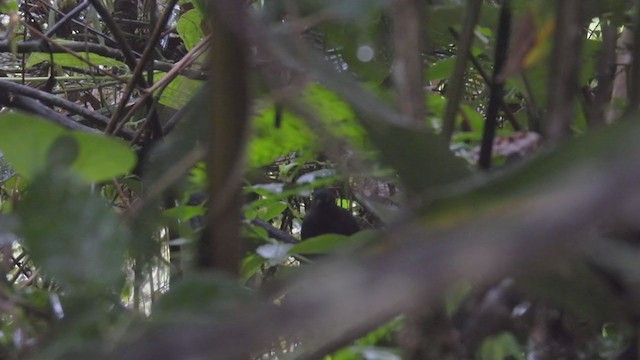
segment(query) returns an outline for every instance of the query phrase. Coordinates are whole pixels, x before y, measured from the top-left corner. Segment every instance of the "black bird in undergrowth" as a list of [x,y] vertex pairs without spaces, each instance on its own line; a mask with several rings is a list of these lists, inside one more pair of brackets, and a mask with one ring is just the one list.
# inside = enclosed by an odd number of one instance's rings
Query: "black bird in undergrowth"
[[355,218],[350,212],[336,204],[337,194],[335,189],[325,188],[315,191],[313,195],[310,209],[305,216],[302,223],[301,236],[302,240],[325,234],[337,234],[349,236],[359,231],[359,226]]

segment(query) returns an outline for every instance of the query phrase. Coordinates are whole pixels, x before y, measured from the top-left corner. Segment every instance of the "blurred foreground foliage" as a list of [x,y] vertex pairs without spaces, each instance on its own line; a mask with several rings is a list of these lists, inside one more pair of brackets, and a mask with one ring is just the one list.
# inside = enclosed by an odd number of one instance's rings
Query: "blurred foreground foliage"
[[[640,4],[622,0],[553,2],[549,0],[475,1],[300,1],[266,0],[249,2],[236,14],[228,0],[213,4],[197,1],[114,1],[107,10],[99,1],[45,4],[6,1],[0,7],[3,19],[0,67],[0,264],[0,358],[229,359],[627,359],[638,358],[638,198],[640,179],[640,128],[637,111],[640,104],[640,58],[633,42],[640,39]],[[299,243],[300,226],[314,188],[336,187],[340,205],[356,214],[364,231],[349,237],[327,234]],[[215,221],[239,200],[238,240],[244,243],[234,276],[198,262],[212,230],[225,225]],[[226,64],[250,75],[246,83],[224,85],[224,73],[209,73],[211,59],[225,54],[206,52],[212,38],[222,41],[231,36],[228,53],[248,57],[250,65]],[[242,119],[212,115],[226,112],[212,106],[215,100],[241,97],[233,91],[245,87],[252,92],[246,111],[250,130],[246,137],[211,133],[236,126]],[[216,174],[213,153],[231,148],[243,153],[224,176]],[[228,19],[228,31],[212,34],[211,14]],[[215,181],[228,191],[215,198],[208,193]],[[240,197],[233,196],[233,182],[242,184]],[[62,16],[76,8],[76,23]]]

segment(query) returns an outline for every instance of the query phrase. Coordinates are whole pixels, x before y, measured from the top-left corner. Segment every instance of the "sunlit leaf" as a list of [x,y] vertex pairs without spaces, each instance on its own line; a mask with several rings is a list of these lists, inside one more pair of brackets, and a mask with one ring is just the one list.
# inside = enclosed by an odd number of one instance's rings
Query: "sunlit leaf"
[[203,19],[201,13],[198,9],[192,9],[180,15],[176,25],[176,29],[184,43],[186,49],[190,50],[201,40],[204,35],[202,28]]
[[348,236],[333,234],[326,234],[311,238],[297,244],[290,249],[289,253],[294,254],[324,254],[336,249],[344,245],[348,242],[349,238]]
[[257,213],[257,217],[265,221],[269,221],[282,213],[289,206],[285,202],[277,201],[268,204],[265,206],[258,209]]
[[175,218],[181,221],[186,221],[192,218],[197,216],[201,216],[205,214],[205,208],[202,206],[177,206],[179,207],[174,207],[163,211],[163,215]]

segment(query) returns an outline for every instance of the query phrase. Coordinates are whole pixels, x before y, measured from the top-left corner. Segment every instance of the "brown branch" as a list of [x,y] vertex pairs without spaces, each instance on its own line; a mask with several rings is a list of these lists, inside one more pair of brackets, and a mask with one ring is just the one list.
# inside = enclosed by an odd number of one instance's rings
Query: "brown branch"
[[424,16],[424,7],[421,0],[396,0],[392,2],[391,11],[393,22],[394,48],[395,52],[393,70],[394,85],[396,89],[396,99],[402,113],[420,124],[425,118],[425,98],[423,82],[422,39],[422,20]]
[[[65,53],[69,50],[80,53],[88,52],[111,58],[118,60],[122,60],[124,58],[121,51],[110,47],[93,43],[77,42],[64,42],[64,49],[61,47],[51,47],[51,53]],[[33,52],[49,52],[47,44],[39,40],[29,40],[25,41],[16,41],[16,49],[17,53],[26,54]],[[0,52],[12,52],[12,45],[10,41],[6,40],[0,40]]]
[[68,129],[94,133],[100,133],[98,130],[79,123],[72,119],[64,115],[57,112],[38,101],[29,97],[21,95],[15,95],[8,98],[6,102],[3,102],[4,105],[22,110],[52,121]]
[[116,42],[121,47],[124,57],[126,65],[132,70],[135,68],[137,61],[134,55],[131,47],[129,43],[117,24],[115,22],[110,13],[102,4],[100,0],[89,0],[109,29],[112,32]]
[[550,58],[550,71],[548,85],[549,107],[548,114],[543,124],[543,135],[549,143],[556,144],[571,135],[571,126],[574,114],[575,97],[578,92],[578,73],[583,36],[581,26],[584,6],[580,0],[556,1],[556,12],[557,16],[554,45]]
[[[27,86],[14,83],[0,79],[0,90],[10,93],[13,93],[27,96],[38,100],[45,104],[62,108],[74,114],[80,115],[90,122],[104,128],[108,122],[108,118],[96,112],[54,95]],[[122,136],[125,138],[132,138],[134,134],[129,130],[122,132]]]
[[198,245],[198,265],[205,269],[214,269],[234,275],[239,273],[243,250],[240,226],[242,174],[248,134],[249,112],[249,53],[250,46],[247,36],[247,15],[243,3],[236,0],[220,0],[211,3],[211,80],[210,89],[211,108],[203,111],[204,116],[208,112],[210,128],[210,137],[207,161],[209,199],[208,228]]
[[509,0],[506,0],[502,6],[498,28],[494,61],[493,75],[490,84],[490,96],[484,125],[478,164],[480,168],[486,170],[490,169],[492,160],[493,146],[497,124],[498,111],[503,98],[503,90],[504,80],[499,79],[499,75],[502,70],[506,60],[507,53],[511,28],[511,13]]
[[[117,108],[110,120],[105,132],[110,133],[115,133],[119,128],[118,126],[122,120],[121,118],[125,108],[133,92],[136,83],[146,84],[142,86],[147,86],[142,74],[146,65],[152,58],[155,46],[160,37],[162,30],[165,26],[178,0],[170,0],[162,17],[154,29],[140,59],[137,62]],[[160,132],[160,136],[162,130],[160,124],[153,124],[154,132]],[[152,100],[148,98],[146,102],[150,108],[152,105]],[[157,122],[157,118],[155,118],[153,123]],[[154,128],[159,127],[158,130]]]

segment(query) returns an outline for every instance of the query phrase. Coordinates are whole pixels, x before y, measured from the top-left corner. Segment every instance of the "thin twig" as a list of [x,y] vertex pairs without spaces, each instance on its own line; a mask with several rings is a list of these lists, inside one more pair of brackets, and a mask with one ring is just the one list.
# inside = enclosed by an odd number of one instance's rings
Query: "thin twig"
[[147,63],[151,58],[156,44],[160,37],[162,30],[165,26],[172,12],[174,7],[178,0],[170,0],[167,6],[167,8],[159,22],[157,23],[144,50],[142,56],[137,62],[130,79],[118,105],[115,112],[111,118],[105,132],[110,133],[114,133],[118,128],[119,123],[122,122],[121,117],[126,106],[133,92],[134,86],[140,79],[144,80],[142,77],[142,73]]
[[[14,83],[0,79],[0,90],[23,95],[36,99],[48,105],[60,107],[74,114],[80,115],[93,123],[103,127],[107,125],[108,121],[108,118],[96,112],[49,93],[32,88],[27,86]],[[131,139],[134,134],[130,131],[124,131],[122,134],[123,138]]]
[[[64,51],[64,52],[69,54],[75,58],[85,63],[93,68],[98,72],[110,77],[123,83],[127,82],[118,76],[113,74],[110,72],[101,68],[100,67],[64,45],[62,45],[47,37],[29,24],[24,23],[25,26],[29,28],[30,32],[31,32],[45,42],[45,48],[47,44],[54,47]],[[47,47],[47,52],[49,52]]]

